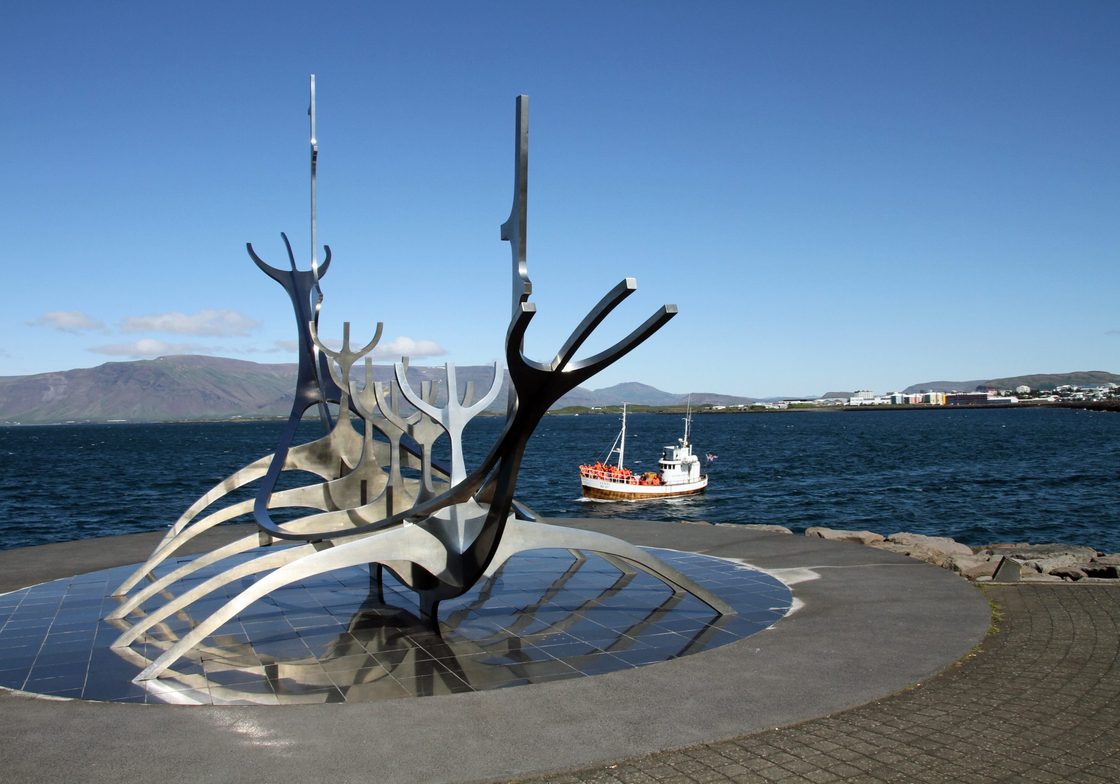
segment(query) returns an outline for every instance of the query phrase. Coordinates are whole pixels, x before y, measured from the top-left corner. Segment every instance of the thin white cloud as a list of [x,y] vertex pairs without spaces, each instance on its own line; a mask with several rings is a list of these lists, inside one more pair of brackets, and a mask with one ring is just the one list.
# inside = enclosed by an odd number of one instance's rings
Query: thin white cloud
[[404,336],[398,336],[392,340],[381,343],[375,347],[371,355],[375,359],[384,359],[388,358],[397,359],[403,356],[414,358],[438,356],[446,354],[446,350],[434,341],[422,339],[418,340]]
[[164,341],[148,338],[130,342],[104,345],[88,348],[92,352],[112,356],[122,356],[139,359],[170,355],[195,354],[206,354],[215,352],[212,347],[190,344],[165,343]]
[[80,311],[51,311],[28,323],[29,325],[50,327],[67,333],[78,333],[90,331],[105,331],[105,324]]
[[187,314],[176,312],[130,317],[123,320],[120,325],[121,332],[129,333],[150,331],[180,334],[207,336],[246,336],[258,327],[258,322],[236,311],[207,309],[194,314]]
[[[446,350],[434,341],[422,339],[418,340],[405,336],[399,336],[391,340],[381,342],[372,350],[368,356],[375,360],[399,360],[403,355],[413,359],[423,357],[441,356],[447,354]],[[337,351],[341,349],[343,341],[339,338],[327,337],[320,337],[321,342],[330,350]],[[358,340],[351,334],[351,350],[357,350],[364,346],[365,341]]]

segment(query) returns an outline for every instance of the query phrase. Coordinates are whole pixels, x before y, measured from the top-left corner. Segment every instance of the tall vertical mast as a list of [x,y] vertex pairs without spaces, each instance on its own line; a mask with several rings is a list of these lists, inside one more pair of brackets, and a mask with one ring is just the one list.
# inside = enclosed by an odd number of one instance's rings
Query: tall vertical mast
[[623,404],[622,427],[620,437],[619,458],[618,465],[621,470],[624,466],[624,456],[626,436],[626,403]]
[[690,446],[690,435],[691,413],[691,395],[690,393],[687,400],[684,437],[681,445],[686,447]]
[[317,246],[316,193],[316,175],[318,151],[316,131],[315,76],[310,74],[310,97],[309,112],[310,122],[310,228],[311,250],[311,267],[317,286],[318,280]]
[[[315,299],[313,306],[312,319],[317,329],[319,314],[323,297],[319,282],[319,273],[317,255],[317,212],[316,179],[318,148],[316,126],[315,75],[311,73],[310,78],[309,116],[310,132],[310,229],[312,289]],[[325,429],[329,430],[332,426],[331,417],[326,401],[320,400],[318,405],[321,421]],[[312,345],[313,364],[314,372],[319,375],[319,350],[317,345]]]
[[510,216],[501,227],[501,239],[510,242],[513,262],[512,317],[517,318],[522,305],[527,302],[532,292],[532,285],[528,275],[526,252],[527,218],[528,136],[529,106],[527,95],[519,95],[516,100],[514,193]]

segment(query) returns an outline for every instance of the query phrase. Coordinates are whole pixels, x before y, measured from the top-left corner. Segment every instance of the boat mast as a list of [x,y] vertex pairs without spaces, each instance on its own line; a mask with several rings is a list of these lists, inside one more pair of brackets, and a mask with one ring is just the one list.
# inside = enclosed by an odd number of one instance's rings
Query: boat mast
[[691,413],[691,394],[689,394],[686,406],[686,413],[684,435],[682,442],[682,446],[686,447],[690,446],[690,435]]
[[619,456],[618,465],[619,469],[623,469],[626,434],[626,402],[623,406],[622,423],[622,427],[620,435],[620,445],[618,450]]

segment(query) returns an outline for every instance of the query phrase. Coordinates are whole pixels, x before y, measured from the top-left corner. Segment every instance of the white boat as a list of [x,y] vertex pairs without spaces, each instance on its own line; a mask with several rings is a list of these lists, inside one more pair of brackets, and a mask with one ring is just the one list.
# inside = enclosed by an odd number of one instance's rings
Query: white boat
[[[657,499],[695,494],[704,491],[708,483],[708,476],[701,473],[700,459],[693,454],[690,439],[691,411],[689,406],[685,419],[684,435],[675,444],[663,447],[658,472],[635,473],[624,467],[626,431],[626,406],[624,403],[621,430],[607,457],[607,461],[579,466],[582,492],[585,497],[602,500],[636,500]],[[609,461],[616,452],[619,457],[614,465]]]

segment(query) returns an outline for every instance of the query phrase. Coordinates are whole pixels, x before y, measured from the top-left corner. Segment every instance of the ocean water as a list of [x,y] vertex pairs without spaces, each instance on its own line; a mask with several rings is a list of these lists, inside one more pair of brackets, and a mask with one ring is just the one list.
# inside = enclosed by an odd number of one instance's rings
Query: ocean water
[[[785,525],[797,531],[816,525],[891,533],[901,531],[949,536],[971,545],[1008,541],[1059,541],[1089,545],[1108,552],[1120,552],[1120,414],[1071,410],[954,410],[697,415],[692,422],[696,453],[715,452],[708,492],[688,498],[634,503],[585,501],[580,495],[577,464],[604,458],[619,428],[617,415],[546,416],[528,445],[517,496],[544,516],[625,517],[670,523],[684,520]],[[278,422],[0,427],[0,549],[166,528],[201,494],[234,470],[271,451],[282,427]],[[678,415],[635,414],[628,419],[627,466],[637,470],[655,468],[661,445],[675,442],[684,424]],[[503,423],[494,417],[472,421],[464,438],[468,464],[485,454]],[[302,437],[314,438],[318,424],[307,422]]]

